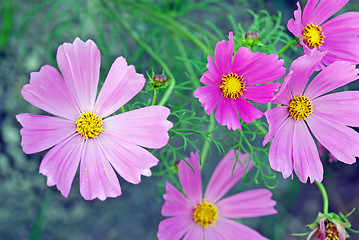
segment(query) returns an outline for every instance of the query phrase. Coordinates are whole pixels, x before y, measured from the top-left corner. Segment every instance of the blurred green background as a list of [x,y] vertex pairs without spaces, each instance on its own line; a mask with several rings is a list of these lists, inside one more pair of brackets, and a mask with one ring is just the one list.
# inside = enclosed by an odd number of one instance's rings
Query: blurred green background
[[[28,83],[30,72],[37,71],[46,64],[57,67],[55,59],[57,47],[64,42],[72,42],[78,35],[82,40],[93,39],[100,49],[102,57],[101,72],[101,80],[104,79],[114,59],[119,56],[124,56],[130,64],[135,65],[137,72],[145,74],[153,69],[159,73],[164,68],[151,52],[152,51],[166,63],[180,85],[188,80],[197,81],[205,70],[206,58],[208,54],[212,55],[216,42],[227,38],[228,32],[234,30],[235,37],[239,38],[240,28],[250,31],[254,18],[246,9],[250,9],[257,14],[263,9],[281,23],[284,31],[288,19],[292,19],[296,1],[274,0],[201,1],[187,0],[143,0],[139,1],[103,0],[76,1],[68,0],[43,1],[39,0],[1,0],[0,5],[0,186],[0,239],[79,239],[108,239],[156,239],[158,224],[163,218],[160,212],[162,204],[163,185],[168,178],[155,176],[148,178],[144,177],[139,185],[132,185],[120,179],[123,195],[115,199],[108,199],[103,202],[96,200],[88,202],[81,198],[78,188],[78,176],[74,180],[69,197],[65,199],[55,187],[50,188],[46,187],[46,178],[38,173],[39,164],[45,153],[26,155],[21,150],[19,133],[20,125],[16,122],[15,115],[21,113],[43,114],[43,112],[23,100],[20,91],[23,85]],[[272,191],[277,202],[278,215],[251,219],[243,219],[244,223],[272,240],[291,239],[303,239],[307,237],[292,237],[292,233],[308,232],[304,225],[313,222],[318,212],[322,210],[322,199],[316,185],[300,183],[297,178],[283,180],[281,174],[276,174],[280,185]],[[330,211],[347,213],[359,206],[359,168],[357,163],[351,166],[337,162],[329,163],[326,154],[323,158],[325,174],[323,183],[328,190]],[[208,180],[216,164],[225,155],[212,145],[213,150],[205,166],[204,183]],[[259,18],[264,18],[264,24],[260,25],[262,33],[276,35],[265,23],[267,17],[266,13],[260,13]],[[290,49],[286,52],[285,59],[293,59],[301,54],[301,50]],[[342,11],[359,11],[359,2],[351,1]],[[263,187],[263,185],[255,185],[245,186],[239,183],[234,192]],[[359,216],[357,211],[349,217],[354,229],[359,227]],[[182,94],[190,99],[194,90],[184,88]],[[286,44],[280,41],[272,48],[278,50]],[[293,38],[290,33],[285,31],[282,40]],[[195,99],[193,109],[203,110]],[[178,104],[179,99],[170,99],[169,104]],[[348,88],[359,89],[358,84],[354,83]],[[190,35],[196,36],[201,41],[196,43]],[[359,239],[359,234],[352,234],[351,239]],[[278,10],[282,13],[281,19],[278,18]],[[218,127],[219,131],[224,131],[225,127]],[[185,154],[195,150],[188,148]]]

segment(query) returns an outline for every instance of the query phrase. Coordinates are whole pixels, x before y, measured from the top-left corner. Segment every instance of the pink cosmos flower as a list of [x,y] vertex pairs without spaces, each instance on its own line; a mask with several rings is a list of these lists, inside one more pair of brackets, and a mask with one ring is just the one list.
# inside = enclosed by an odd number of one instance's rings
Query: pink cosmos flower
[[311,134],[338,160],[348,164],[353,164],[359,154],[359,133],[347,126],[359,127],[359,91],[348,91],[322,95],[357,79],[359,70],[349,62],[338,61],[325,68],[306,86],[310,77],[326,53],[315,50],[309,55],[305,55],[297,59],[292,63],[289,74],[285,78],[281,88],[275,96],[273,102],[281,105],[266,112],[265,115],[269,124],[269,131],[264,139],[263,146],[273,138],[269,153],[269,163],[274,170],[282,172],[284,179],[292,174],[293,168],[300,181],[306,183],[308,176],[311,182],[323,180],[323,169],[316,145]]
[[[164,194],[165,203],[162,208],[162,215],[170,217],[160,222],[157,235],[160,240],[177,240],[182,238],[188,240],[235,240],[254,240],[267,239],[254,230],[230,219],[233,218],[244,218],[270,215],[276,213],[274,207],[276,202],[271,199],[272,193],[266,189],[259,189],[247,191],[240,193],[221,199],[230,189],[232,186],[240,180],[246,170],[246,165],[241,161],[236,163],[236,168],[233,170],[235,163],[236,155],[234,150],[230,150],[220,162],[217,166],[208,184],[203,198],[202,191],[202,184],[198,153],[193,153],[186,160],[191,166],[191,167],[184,161],[180,161],[178,168],[179,179],[185,195],[185,197],[182,193],[169,183],[166,184],[166,194]],[[248,154],[239,154],[239,159],[248,159]],[[247,170],[250,170],[254,164],[250,163]]]
[[352,62],[354,65],[359,63],[359,12],[348,12],[329,20],[328,19],[350,1],[348,0],[308,0],[302,14],[299,2],[297,2],[298,9],[294,13],[295,20],[290,19],[287,24],[288,30],[292,32],[295,36],[299,37],[299,44],[304,47],[304,51],[307,55],[313,48],[323,52],[325,51],[328,53],[322,59],[322,63],[328,65],[336,61],[342,60]]
[[96,100],[100,69],[100,53],[95,43],[89,39],[86,43],[76,37],[74,44],[66,43],[58,47],[57,60],[62,76],[54,67],[47,65],[43,66],[40,71],[31,73],[30,83],[23,87],[21,92],[25,100],[33,105],[58,117],[34,115],[28,113],[16,115],[17,119],[23,127],[20,131],[22,138],[21,145],[25,153],[30,154],[40,152],[52,147],[42,160],[39,171],[47,177],[47,186],[57,186],[63,196],[67,197],[70,191],[72,182],[80,164],[80,191],[85,200],[91,200],[95,198],[104,199],[121,195],[121,190],[119,182],[113,168],[128,182],[135,184],[140,182],[141,175],[151,176],[150,168],[158,163],[158,159],[142,147],[151,148],[160,148],[167,144],[169,138],[168,130],[172,127],[172,123],[166,120],[170,112],[168,108],[160,106],[150,106],[116,115],[110,116],[139,92],[145,84],[145,80],[142,74],[137,74],[133,65],[128,66],[126,60],[122,57],[117,58],[111,68],[100,92]]
[[215,118],[221,125],[225,125],[230,129],[236,130],[241,128],[239,116],[244,122],[249,123],[256,119],[261,117],[263,113],[253,106],[248,100],[260,103],[268,103],[271,99],[281,83],[262,84],[277,80],[284,75],[286,71],[283,66],[284,60],[278,60],[278,55],[274,54],[267,55],[264,53],[254,53],[249,49],[245,47],[240,47],[233,58],[233,35],[231,31],[229,34],[229,42],[223,41],[217,43],[215,49],[214,57],[216,62],[208,55],[208,62],[207,66],[208,70],[202,76],[200,80],[204,84],[209,85],[198,88],[194,93],[194,96],[199,99],[207,114],[210,115],[216,107]]
[[325,214],[319,213],[315,223],[309,225],[309,226],[313,231],[308,235],[307,240],[325,240],[329,239],[338,240],[344,240],[348,238],[349,236],[345,228],[349,227],[349,223],[345,223],[336,215],[333,216],[335,217],[329,218],[324,215]]

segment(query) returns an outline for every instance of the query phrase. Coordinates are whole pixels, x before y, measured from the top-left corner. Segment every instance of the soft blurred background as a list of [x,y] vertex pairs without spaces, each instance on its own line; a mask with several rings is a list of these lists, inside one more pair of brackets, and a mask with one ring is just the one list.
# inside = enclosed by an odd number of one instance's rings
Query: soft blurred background
[[[39,164],[45,152],[26,156],[22,151],[20,145],[19,125],[14,116],[20,113],[45,114],[24,100],[20,93],[21,87],[29,82],[30,73],[47,64],[57,67],[55,59],[57,47],[64,42],[72,42],[77,36],[85,40],[90,38],[96,42],[102,54],[101,77],[103,81],[114,59],[119,56],[124,56],[130,64],[135,65],[138,72],[145,74],[152,71],[161,72],[163,67],[155,55],[160,57],[171,70],[180,88],[175,90],[203,117],[203,110],[196,99],[192,100],[192,91],[185,83],[189,81],[197,81],[205,70],[206,56],[213,53],[215,42],[226,38],[228,32],[233,30],[236,38],[241,40],[245,31],[259,30],[265,43],[269,44],[277,36],[281,38],[273,48],[276,52],[294,37],[285,30],[286,22],[291,18],[296,7],[294,0],[239,0],[235,1],[155,0],[128,1],[114,0],[50,0],[1,0],[0,5],[0,192],[0,240],[23,239],[74,239],[79,240],[102,239],[106,240],[117,239],[156,239],[158,224],[163,218],[161,214],[163,184],[170,179],[160,176],[144,177],[139,185],[132,185],[120,179],[123,195],[115,199],[86,201],[79,195],[78,176],[74,180],[69,197],[65,199],[55,187],[46,187],[46,177],[38,173]],[[311,223],[322,209],[322,198],[315,184],[301,184],[297,178],[283,180],[281,174],[277,174],[278,187],[273,190],[273,197],[277,202],[278,214],[254,219],[242,219],[243,223],[257,230],[271,240],[303,239],[307,237],[295,237],[290,234],[309,232],[305,225]],[[325,174],[323,183],[328,190],[330,211],[348,213],[359,206],[359,164],[348,165],[328,161],[328,154],[324,152],[323,161]],[[207,182],[216,164],[225,154],[213,144],[204,169],[204,182]],[[262,184],[237,184],[232,193],[249,189],[266,187]],[[301,54],[301,49],[291,48],[285,53],[284,60],[293,59]],[[352,1],[340,11],[359,11],[359,1]],[[349,217],[354,229],[359,229],[359,216],[357,211]],[[178,97],[169,99],[168,106],[174,106],[182,102]],[[181,149],[183,156],[196,149],[189,144],[186,149]],[[217,126],[215,136],[227,131],[225,127]],[[203,140],[199,136],[194,143],[200,147]],[[170,142],[174,145],[182,143],[173,137]],[[359,239],[359,234],[351,233],[351,239]],[[358,84],[354,83],[348,88],[359,89]],[[259,14],[255,19],[248,9]],[[191,36],[196,36],[201,42],[195,42]],[[144,98],[150,99],[151,95],[147,91]],[[307,1],[300,1],[303,7]],[[173,163],[171,158],[167,163]]]

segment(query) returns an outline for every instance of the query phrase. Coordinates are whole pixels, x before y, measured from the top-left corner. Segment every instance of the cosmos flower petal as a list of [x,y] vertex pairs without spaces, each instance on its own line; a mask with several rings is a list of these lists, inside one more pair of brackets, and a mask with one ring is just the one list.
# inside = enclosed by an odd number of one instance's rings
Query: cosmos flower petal
[[297,10],[294,11],[294,19],[290,19],[287,23],[287,27],[289,31],[293,33],[295,36],[300,37],[303,35],[303,27],[301,19],[302,12],[301,11],[301,7],[299,2],[297,2]]
[[204,239],[204,230],[202,226],[195,224],[195,226],[194,224],[188,233],[187,233],[183,239],[184,240],[200,240]]
[[165,220],[160,221],[157,235],[158,239],[163,240],[178,240],[182,238],[194,225],[195,223],[191,215],[184,215],[182,216],[177,216],[165,219]]
[[190,205],[188,201],[179,190],[177,190],[174,186],[167,182],[166,185],[166,192],[163,196],[163,197],[165,201],[164,205],[162,206],[161,213],[163,216],[172,216],[187,215],[191,215],[193,210],[193,206]]
[[237,110],[242,120],[246,123],[250,123],[254,121],[254,119],[257,119],[262,117],[263,115],[264,114],[246,100],[244,99],[240,99],[235,102],[237,106]]
[[107,158],[113,167],[119,174],[123,178],[127,181],[133,184],[138,184],[141,180],[141,175],[151,176],[150,168],[158,164],[158,159],[146,150],[140,147],[135,144],[122,140],[110,135],[110,133],[105,132],[98,137],[98,142],[101,146]]
[[268,110],[264,113],[265,116],[269,125],[269,129],[268,134],[264,137],[263,146],[264,146],[270,141],[287,118],[288,118],[289,114],[288,107],[286,106],[278,106],[278,107]]
[[149,106],[109,117],[103,120],[103,128],[110,133],[121,140],[145,147],[150,148],[160,148],[166,145],[169,139],[168,131],[173,125],[167,118],[171,111],[167,108],[162,106]]
[[311,131],[318,141],[338,160],[347,164],[352,164],[357,161],[355,157],[359,157],[359,133],[352,129],[348,127],[327,120],[316,115],[313,112],[310,117],[306,121]]
[[219,103],[218,105],[215,113],[215,117],[218,123],[222,125],[227,126],[229,130],[234,130],[241,129],[241,126],[238,114],[235,106],[236,104],[235,100],[234,100],[230,98],[222,98]]
[[356,69],[356,66],[348,62],[344,62],[340,61],[341,62],[336,62],[330,65],[321,71],[311,82],[308,86],[305,92],[305,96],[312,100],[326,93],[335,89],[358,79],[359,69]]
[[323,168],[316,145],[304,121],[297,121],[295,125],[293,140],[293,154],[294,170],[296,174],[301,182],[306,183],[308,176],[312,184],[315,180],[321,182],[323,178]]
[[252,168],[253,164],[252,162],[243,162],[243,160],[248,160],[250,155],[246,154],[237,153],[237,157],[238,159],[236,163],[236,154],[233,149],[229,151],[219,163],[214,171],[208,184],[205,193],[204,199],[209,202],[214,203],[224,196],[234,184],[238,182],[242,177],[244,173],[249,171]]
[[208,70],[202,76],[200,80],[203,84],[212,85],[220,85],[222,81],[222,77],[223,75],[219,72],[218,68],[215,63],[213,59],[209,56],[207,56],[207,58],[208,62],[206,66]]
[[276,202],[271,199],[272,193],[267,189],[256,189],[239,193],[223,199],[219,201],[216,205],[219,213],[219,217],[230,218],[248,218],[253,217],[264,216],[274,214],[278,212],[274,208]]
[[223,96],[222,92],[218,86],[205,86],[199,88],[195,90],[194,95],[194,97],[198,98],[200,102],[202,107],[204,107],[205,111],[208,115],[210,115],[218,104]]
[[52,186],[56,185],[58,190],[61,192],[64,197],[68,197],[74,177],[77,171],[78,167],[80,161],[84,146],[84,140],[79,134],[74,134],[74,135],[63,141],[58,144],[47,153],[41,162],[39,172],[47,177],[47,185]]
[[260,103],[265,103],[269,102],[273,99],[274,95],[280,85],[280,83],[275,83],[271,84],[255,85],[245,87],[246,89],[243,93],[243,97],[252,101]]
[[297,121],[292,118],[287,118],[278,130],[275,135],[272,141],[268,156],[270,165],[273,169],[277,171],[282,172],[283,177],[285,178],[289,177],[292,173],[293,169],[292,152],[292,144],[294,127]]
[[119,56],[114,62],[111,67],[107,77],[96,101],[95,105],[94,110],[97,114],[103,118],[110,115],[116,111],[136,95],[142,89],[145,84],[145,79],[143,75],[136,73],[135,67],[132,65],[128,66],[125,58]]
[[289,104],[292,99],[292,94],[290,88],[289,82],[290,82],[293,75],[293,73],[291,70],[284,78],[284,80],[279,90],[274,96],[271,102],[273,103],[285,105],[289,105]]
[[269,240],[258,233],[258,232],[244,225],[234,221],[225,218],[221,218],[216,221],[216,225],[214,227],[224,239],[228,239],[247,240],[253,239],[260,240]]
[[348,12],[338,16],[323,24],[322,27],[323,32],[325,32],[325,39],[332,38],[337,38],[336,40],[340,41],[343,36],[357,38],[358,33],[359,29],[359,25],[355,23],[357,23],[359,19],[359,12]]
[[204,232],[204,240],[226,240],[220,233],[217,229],[215,225],[214,226],[206,228]]
[[109,161],[100,145],[97,139],[88,139],[84,144],[85,151],[83,151],[81,159],[80,170],[80,192],[85,200],[92,200],[97,198],[103,201],[108,197],[116,197],[121,195],[121,188],[117,177]]
[[312,101],[313,105],[313,111],[315,114],[332,122],[335,122],[339,124],[352,126],[359,127],[359,91],[346,91],[344,92],[339,92],[319,97]]
[[185,159],[187,162],[183,160],[179,162],[178,169],[178,173],[181,185],[185,194],[190,201],[195,205],[199,204],[202,200],[202,182],[199,161],[199,156],[198,152],[194,153],[192,151],[190,157]]
[[72,122],[68,120],[60,118],[48,116],[38,115],[33,115],[28,113],[16,115],[16,119],[19,121],[23,128],[20,131],[20,135],[22,136],[21,145],[23,150],[26,154],[30,154],[40,152],[45,150],[59,143],[68,138],[75,133],[76,129],[76,125]]
[[42,66],[39,72],[32,72],[30,76],[30,83],[25,85],[20,92],[26,101],[39,108],[54,115],[56,115],[66,119],[75,120],[80,114],[80,112],[71,93],[58,71],[54,67],[48,65]]
[[219,72],[221,75],[225,75],[230,74],[233,52],[233,33],[229,31],[229,40],[228,42],[223,40],[217,43],[215,49],[215,60],[218,67]]
[[253,53],[249,48],[245,47],[240,47],[236,53],[235,54],[231,68],[231,72],[236,73],[242,74],[248,66],[250,64],[255,60],[258,58],[262,57],[262,54],[258,53]]
[[95,101],[99,79],[101,57],[100,52],[95,43],[91,39],[84,42],[77,37],[73,43],[65,43],[59,46],[57,53],[57,61],[63,77],[69,89],[72,93],[82,113],[92,111]]
[[[302,22],[304,26],[305,26],[312,23],[311,19],[312,17],[312,13],[314,12],[315,8],[320,0],[308,0],[304,8],[302,16]],[[319,24],[317,23],[316,23],[314,24]]]

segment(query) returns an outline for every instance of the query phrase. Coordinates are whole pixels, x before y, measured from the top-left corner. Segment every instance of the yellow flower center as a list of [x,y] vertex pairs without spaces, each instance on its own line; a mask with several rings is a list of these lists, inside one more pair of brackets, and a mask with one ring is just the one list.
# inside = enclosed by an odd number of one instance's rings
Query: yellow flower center
[[197,224],[202,226],[205,228],[214,223],[218,217],[218,212],[217,208],[214,204],[203,201],[203,202],[198,205],[194,207],[194,211],[193,216],[194,220]]
[[293,97],[293,98],[288,106],[289,107],[290,117],[291,117],[298,121],[298,120],[302,120],[307,118],[312,112],[312,104],[308,97],[300,96],[296,96],[298,97]]
[[325,230],[326,236],[325,240],[339,240],[339,234],[337,228],[335,224],[329,221],[328,221],[326,225],[325,226]]
[[103,129],[102,126],[102,119],[95,114],[91,112],[87,112],[85,113],[81,113],[81,114],[76,122],[77,128],[77,132],[86,139],[91,138],[96,138]]
[[235,99],[237,98],[241,95],[243,95],[243,90],[247,90],[243,87],[245,87],[245,83],[242,76],[238,76],[237,74],[233,73],[227,75],[223,75],[222,79],[222,83],[220,87],[224,96],[227,97],[229,97]]
[[308,24],[304,29],[303,36],[304,40],[307,45],[308,46],[314,48],[322,46],[322,44],[324,41],[324,37],[325,37],[320,26],[315,25],[312,23],[310,24]]

